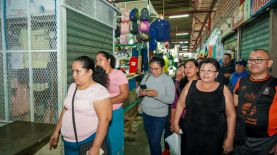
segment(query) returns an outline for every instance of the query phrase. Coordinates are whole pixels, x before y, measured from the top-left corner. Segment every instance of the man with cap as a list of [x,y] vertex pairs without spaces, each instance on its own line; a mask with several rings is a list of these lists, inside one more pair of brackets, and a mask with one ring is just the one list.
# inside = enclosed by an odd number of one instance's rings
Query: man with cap
[[246,61],[242,59],[238,61],[237,60],[235,67],[235,72],[231,74],[229,85],[228,85],[232,93],[233,93],[233,91],[237,82],[240,78],[247,77],[249,75],[247,71],[246,70],[247,61]]

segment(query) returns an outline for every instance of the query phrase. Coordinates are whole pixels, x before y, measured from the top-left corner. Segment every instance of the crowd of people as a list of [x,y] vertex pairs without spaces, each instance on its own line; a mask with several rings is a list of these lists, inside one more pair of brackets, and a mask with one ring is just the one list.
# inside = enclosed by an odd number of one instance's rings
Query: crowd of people
[[[161,139],[164,133],[165,138],[174,132],[179,134],[182,129],[181,140],[181,155],[198,155],[202,154],[213,155],[229,154],[240,155],[264,155],[277,154],[277,79],[270,75],[269,69],[272,67],[273,61],[268,51],[261,49],[256,49],[251,52],[247,60],[240,60],[233,64],[229,53],[224,54],[222,66],[216,59],[206,58],[199,61],[190,59],[179,65],[174,76],[170,77],[162,71],[165,64],[163,57],[153,56],[150,61],[150,73],[145,75],[136,90],[137,95],[142,98],[141,106],[144,128],[150,148],[151,155],[162,155],[170,154],[170,148],[166,142],[162,152]],[[122,103],[128,96],[129,91],[127,78],[123,73],[115,68],[115,57],[107,52],[99,51],[96,56],[96,61],[86,56],[77,57],[72,65],[74,83],[71,84],[64,102],[64,106],[55,129],[50,139],[50,148],[56,148],[61,133],[64,144],[65,154],[78,155],[81,146],[87,143],[91,145],[87,153],[91,155],[98,155],[104,143],[108,147],[107,151],[109,155],[124,155],[124,121]],[[243,142],[237,143],[235,138],[236,132],[236,121],[239,117],[243,120],[245,138]]]

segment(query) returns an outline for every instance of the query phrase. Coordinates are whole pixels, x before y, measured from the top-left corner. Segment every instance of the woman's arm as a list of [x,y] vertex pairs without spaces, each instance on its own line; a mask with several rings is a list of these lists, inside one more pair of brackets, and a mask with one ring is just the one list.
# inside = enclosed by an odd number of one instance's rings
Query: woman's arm
[[95,138],[92,146],[90,150],[89,149],[89,154],[96,155],[96,154],[98,155],[102,144],[106,135],[108,129],[109,121],[111,120],[112,116],[112,103],[109,97],[108,99],[99,100],[94,103],[94,108],[98,117],[98,124]]
[[52,148],[56,148],[59,138],[59,134],[61,129],[63,116],[65,111],[65,109],[64,107],[60,115],[58,122],[55,127],[54,131],[50,138],[49,144],[50,148],[50,151]]
[[225,98],[226,108],[225,112],[227,120],[227,133],[226,137],[224,141],[223,150],[224,148],[224,153],[228,153],[232,151],[233,149],[233,143],[236,121],[236,116],[234,103],[231,92],[230,91],[225,85],[224,87],[224,94]]
[[123,102],[124,101],[125,101],[129,94],[129,89],[128,84],[123,84],[119,86],[120,92],[121,93],[113,97],[111,97],[111,102],[114,104],[118,104]]
[[180,118],[185,107],[186,107],[186,102],[185,104],[187,94],[191,84],[191,82],[189,82],[182,91],[180,95],[179,99],[177,103],[175,115],[174,120],[174,132],[178,134],[179,134],[180,127],[179,124]]

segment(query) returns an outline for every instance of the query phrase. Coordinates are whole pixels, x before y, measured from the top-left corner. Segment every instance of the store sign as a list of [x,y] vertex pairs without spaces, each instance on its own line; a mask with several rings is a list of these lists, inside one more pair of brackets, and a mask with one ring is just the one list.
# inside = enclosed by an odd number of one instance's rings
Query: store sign
[[232,23],[233,29],[235,29],[241,25],[244,21],[244,4],[243,4],[237,9],[239,10],[236,10],[233,16],[233,25]]
[[251,0],[251,16],[252,16],[264,9],[268,4],[269,6],[269,3],[273,0]]

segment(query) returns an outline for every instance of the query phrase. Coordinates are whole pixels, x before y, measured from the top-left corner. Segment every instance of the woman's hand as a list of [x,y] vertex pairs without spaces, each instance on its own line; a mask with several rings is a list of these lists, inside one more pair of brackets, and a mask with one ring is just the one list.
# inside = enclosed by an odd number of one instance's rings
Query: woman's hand
[[178,123],[173,123],[173,127],[174,131],[176,134],[180,134],[180,127]]
[[54,132],[51,136],[49,142],[50,150],[52,150],[52,148],[55,149],[57,148],[58,140],[59,142],[59,132]]
[[223,147],[223,153],[226,154],[230,153],[233,149],[233,142],[232,138],[227,138],[224,140]]
[[152,89],[147,89],[143,90],[145,91],[147,96],[154,97],[158,96],[158,92],[156,90]]
[[88,152],[87,155],[99,155],[100,152],[100,148],[92,147],[91,148]]
[[147,94],[145,90],[139,89],[139,96],[147,96]]

